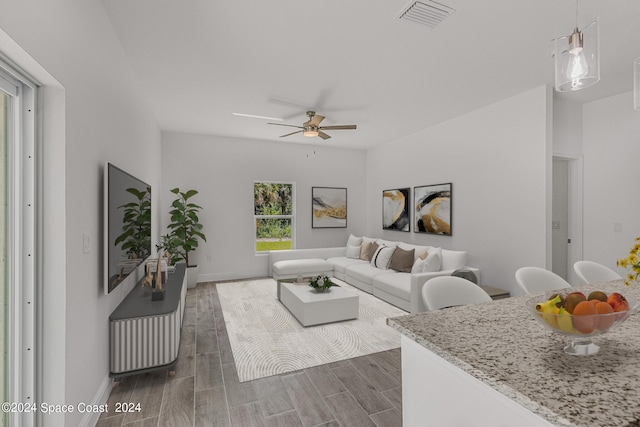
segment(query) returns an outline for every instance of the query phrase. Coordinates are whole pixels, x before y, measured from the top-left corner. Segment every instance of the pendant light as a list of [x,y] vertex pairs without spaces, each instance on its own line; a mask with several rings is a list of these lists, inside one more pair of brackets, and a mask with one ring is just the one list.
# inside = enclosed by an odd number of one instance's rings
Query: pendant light
[[571,35],[554,39],[555,45],[555,90],[561,92],[581,90],[595,84],[600,80],[598,24],[597,18],[580,31],[578,25],[578,0],[576,0],[576,25]]
[[634,110],[640,110],[640,57],[634,60]]

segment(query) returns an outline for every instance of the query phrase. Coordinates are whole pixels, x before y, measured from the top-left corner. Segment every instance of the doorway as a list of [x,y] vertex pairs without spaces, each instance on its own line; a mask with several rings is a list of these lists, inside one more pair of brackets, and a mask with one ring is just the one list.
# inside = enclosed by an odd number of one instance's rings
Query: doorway
[[582,159],[557,156],[553,156],[552,199],[552,271],[573,285],[578,285],[578,279],[573,269],[574,263],[582,259]]

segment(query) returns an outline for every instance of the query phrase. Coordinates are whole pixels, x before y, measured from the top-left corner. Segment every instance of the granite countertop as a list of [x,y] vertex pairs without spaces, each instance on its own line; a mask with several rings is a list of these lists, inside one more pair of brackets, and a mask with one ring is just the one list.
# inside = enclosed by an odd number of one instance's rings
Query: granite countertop
[[[640,426],[640,314],[636,313],[616,329],[593,339],[600,347],[598,354],[587,356],[566,355],[563,350],[567,338],[544,327],[526,310],[525,303],[532,296],[520,296],[479,304],[387,319],[387,323],[411,339],[552,423],[561,426]],[[640,285],[626,287],[621,280],[574,288],[585,291],[600,289],[608,293],[617,292],[640,301]]]

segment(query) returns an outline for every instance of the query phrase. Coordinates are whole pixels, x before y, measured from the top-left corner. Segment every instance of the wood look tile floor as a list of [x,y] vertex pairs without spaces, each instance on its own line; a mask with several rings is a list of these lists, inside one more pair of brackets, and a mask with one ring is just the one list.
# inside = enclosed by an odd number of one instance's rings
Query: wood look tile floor
[[178,361],[174,376],[163,370],[121,378],[109,397],[109,407],[113,409],[116,402],[129,402],[140,403],[141,411],[125,414],[103,413],[96,427],[170,427],[209,426],[244,427],[262,426],[301,427],[402,427],[401,358],[400,349],[396,349],[243,383],[239,382],[215,283],[201,283],[195,289],[188,290]]

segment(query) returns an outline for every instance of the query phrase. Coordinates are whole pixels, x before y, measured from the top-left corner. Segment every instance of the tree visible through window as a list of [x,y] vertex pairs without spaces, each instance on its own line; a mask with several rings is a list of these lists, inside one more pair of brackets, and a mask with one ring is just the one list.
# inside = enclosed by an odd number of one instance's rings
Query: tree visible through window
[[275,250],[292,249],[294,232],[294,197],[294,183],[254,182],[254,197],[255,239],[255,248],[256,252]]

